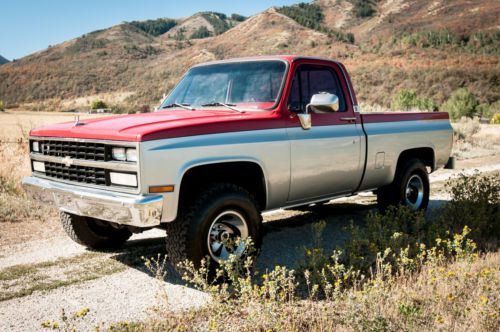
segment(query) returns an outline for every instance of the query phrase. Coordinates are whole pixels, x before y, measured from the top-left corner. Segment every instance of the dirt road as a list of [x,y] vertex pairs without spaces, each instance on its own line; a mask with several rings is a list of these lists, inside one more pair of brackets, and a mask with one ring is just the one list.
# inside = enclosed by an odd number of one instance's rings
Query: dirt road
[[[59,232],[56,237],[2,246],[0,252],[0,331],[31,331],[42,330],[41,323],[49,319],[58,320],[62,308],[69,314],[85,308],[90,310],[86,319],[78,324],[79,330],[93,330],[96,325],[109,326],[112,322],[141,320],[154,315],[157,308],[167,306],[171,310],[179,310],[202,305],[208,301],[207,295],[184,285],[178,276],[167,265],[167,282],[159,282],[144,267],[141,257],[149,257],[164,254],[163,231],[153,230],[133,237],[121,251],[101,253],[89,252]],[[367,212],[376,208],[374,195],[365,194],[333,201],[326,206],[305,211],[274,211],[265,214],[265,233],[262,250],[257,262],[257,270],[262,271],[273,268],[277,264],[296,268],[303,256],[305,247],[312,246],[312,223],[324,219],[327,225],[324,234],[324,246],[326,250],[340,246],[347,235],[343,228],[352,220],[356,223],[361,221]],[[460,171],[441,170],[431,175],[433,189],[429,214],[449,197],[442,189],[442,182]],[[484,172],[500,171],[500,163],[495,158],[493,163],[480,166],[468,162],[465,172],[472,173],[474,169]]]

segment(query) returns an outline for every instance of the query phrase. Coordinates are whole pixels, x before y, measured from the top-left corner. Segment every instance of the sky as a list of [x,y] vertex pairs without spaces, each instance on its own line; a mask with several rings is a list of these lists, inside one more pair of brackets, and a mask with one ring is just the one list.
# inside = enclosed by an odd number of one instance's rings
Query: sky
[[79,36],[92,31],[109,27],[125,21],[153,19],[163,17],[176,18],[188,16],[200,11],[215,11],[227,14],[236,13],[247,16],[253,15],[270,7],[288,5],[301,2],[301,0],[161,0],[0,0],[0,55],[10,60],[20,58],[45,48]]

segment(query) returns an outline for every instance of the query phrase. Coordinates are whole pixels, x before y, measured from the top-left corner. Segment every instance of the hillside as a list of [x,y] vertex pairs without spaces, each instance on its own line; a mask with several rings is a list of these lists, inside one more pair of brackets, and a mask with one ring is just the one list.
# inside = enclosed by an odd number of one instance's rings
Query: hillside
[[415,89],[420,95],[431,98],[439,104],[445,101],[455,89],[466,86],[484,103],[493,103],[500,97],[500,2],[493,0],[419,1],[411,0],[317,0],[312,3],[289,7],[272,8],[246,19],[238,14],[229,16],[213,12],[198,13],[190,17],[181,19],[156,19],[148,21],[125,23],[106,29],[89,33],[76,39],[62,43],[2,66],[0,70],[0,96],[7,104],[50,109],[67,109],[84,107],[90,98],[100,98],[110,103],[132,107],[147,104],[153,107],[189,66],[206,60],[263,54],[300,54],[336,58],[344,62],[351,73],[361,102],[388,106],[394,92],[403,88]]
[[7,60],[7,59],[0,55],[0,65],[2,65],[9,62],[9,60]]

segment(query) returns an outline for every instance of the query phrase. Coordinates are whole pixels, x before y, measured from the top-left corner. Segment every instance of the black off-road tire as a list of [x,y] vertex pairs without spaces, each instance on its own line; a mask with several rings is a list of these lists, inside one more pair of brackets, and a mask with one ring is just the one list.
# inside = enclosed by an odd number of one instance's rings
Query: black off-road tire
[[[256,251],[261,246],[261,237],[262,219],[257,201],[248,191],[241,187],[230,183],[216,183],[203,190],[191,200],[181,208],[178,216],[176,220],[170,223],[166,223],[166,250],[170,261],[179,272],[184,272],[178,266],[178,264],[187,260],[191,261],[196,267],[200,267],[201,260],[210,256],[207,241],[208,232],[213,221],[219,213],[229,209],[236,210],[244,216],[248,229],[248,233],[252,240]],[[209,267],[212,271],[218,265],[214,259],[210,258]]]
[[421,202],[415,210],[424,210],[428,207],[430,192],[430,188],[428,174],[426,167],[419,159],[414,158],[406,161],[401,164],[396,171],[395,177],[393,183],[377,190],[377,200],[380,211],[385,212],[389,206],[393,206],[402,205],[412,207],[412,206],[408,204],[406,199],[407,195],[406,191],[409,180],[415,175],[419,177],[422,181],[423,187],[423,198]]
[[113,249],[121,247],[131,236],[132,232],[125,228],[116,228],[104,221],[98,221],[92,218],[80,216],[64,212],[60,212],[60,220],[64,230],[71,239],[77,243],[92,249]]

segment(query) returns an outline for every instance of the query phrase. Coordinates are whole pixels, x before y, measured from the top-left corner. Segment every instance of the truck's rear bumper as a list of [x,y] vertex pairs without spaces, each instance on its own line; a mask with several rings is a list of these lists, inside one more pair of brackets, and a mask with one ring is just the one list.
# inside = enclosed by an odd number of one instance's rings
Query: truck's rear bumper
[[62,211],[78,215],[90,217],[113,222],[120,224],[141,227],[150,227],[160,225],[163,203],[163,195],[150,195],[146,196],[126,194],[94,189],[71,185],[34,177],[25,177],[22,182],[23,186],[29,197],[42,202],[54,205]]

